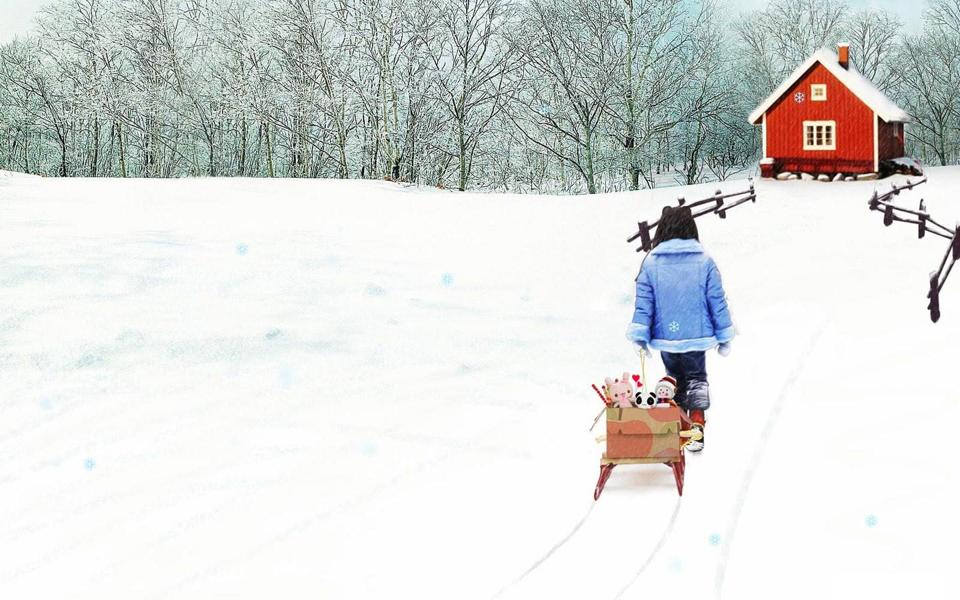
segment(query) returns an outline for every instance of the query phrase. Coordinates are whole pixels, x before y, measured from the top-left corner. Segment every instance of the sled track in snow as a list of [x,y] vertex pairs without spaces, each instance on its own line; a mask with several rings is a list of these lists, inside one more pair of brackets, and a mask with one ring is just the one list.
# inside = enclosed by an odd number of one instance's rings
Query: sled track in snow
[[[724,538],[726,541],[723,546],[717,568],[715,579],[716,598],[720,599],[725,578],[732,542],[738,526],[740,516],[755,475],[763,456],[763,452],[782,411],[785,402],[805,368],[811,351],[815,348],[831,319],[827,318],[813,334],[804,348],[801,358],[787,377],[769,413],[744,475],[734,506],[732,518]],[[571,530],[519,576],[501,588],[492,598],[494,600],[501,597],[535,571],[568,542],[578,532],[588,519],[597,503],[593,502],[582,518],[575,524]],[[636,582],[654,560],[669,539],[679,516],[682,498],[678,497],[674,510],[663,532],[647,558],[625,586],[621,588],[613,600],[619,600]]]
[[[502,588],[494,595],[493,599],[500,598],[508,591],[520,583],[528,576],[535,571],[571,539],[588,519],[597,503],[595,500],[584,515],[574,526],[570,531],[520,575]],[[678,519],[682,498],[678,496],[673,512],[662,534],[646,559],[627,584],[622,587],[614,599],[619,599],[630,588],[653,561],[669,538]]]
[[801,357],[787,378],[771,408],[752,457],[749,462],[739,489],[733,510],[732,518],[724,537],[725,542],[718,562],[715,580],[716,599],[720,600],[725,579],[732,542],[738,526],[740,516],[755,475],[763,456],[763,451],[779,418],[786,400],[804,370],[811,352],[816,346],[822,334],[826,329],[831,319],[827,318],[813,334],[804,348]]
[[633,585],[652,562],[670,537],[679,515],[682,497],[678,496],[674,510],[670,519],[660,538],[655,545],[646,559],[627,584],[623,586],[614,598],[616,600],[622,597]]
[[510,589],[514,587],[524,580],[529,575],[537,569],[557,551],[571,539],[587,520],[598,502],[593,501],[584,515],[569,532],[519,576],[509,583],[501,588],[493,597],[493,599],[499,598]]

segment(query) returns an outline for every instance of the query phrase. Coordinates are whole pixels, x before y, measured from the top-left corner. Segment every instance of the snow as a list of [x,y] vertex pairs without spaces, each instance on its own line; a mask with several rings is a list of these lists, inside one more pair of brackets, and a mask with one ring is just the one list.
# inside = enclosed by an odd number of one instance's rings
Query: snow
[[894,164],[914,172],[923,173],[923,167],[919,160],[912,157],[907,157],[905,156],[892,159],[889,160]]
[[758,124],[764,113],[778,100],[817,62],[821,64],[869,107],[885,122],[910,122],[910,116],[893,102],[868,79],[857,71],[853,60],[849,61],[847,70],[840,66],[837,54],[829,49],[821,48],[795,69],[774,92],[769,95],[748,117],[749,123]]
[[[601,449],[587,430],[600,406],[589,384],[640,366],[622,334],[632,313],[633,281],[641,256],[624,242],[638,220],[657,215],[665,203],[743,189],[745,181],[591,197],[554,197],[459,194],[375,182],[234,180],[86,180],[7,177],[0,181],[0,545],[0,598],[607,598],[692,597],[805,599],[819,596],[887,598],[952,596],[960,485],[949,424],[960,421],[953,369],[960,324],[960,282],[947,281],[939,324],[930,324],[925,308],[926,277],[942,257],[946,242],[903,226],[886,228],[865,206],[873,190],[905,177],[875,182],[757,181],[758,202],[700,222],[701,239],[721,268],[739,333],[729,357],[708,356],[713,397],[703,454],[689,456],[684,497],[678,500],[670,471],[662,466],[618,466],[598,503],[592,501]],[[960,169],[931,168],[928,182],[897,201],[923,198],[938,221],[956,220]],[[659,361],[650,361],[647,377],[662,376]]]
[[38,176],[8,171],[0,169],[0,178],[9,178],[13,177],[22,178],[35,178]]

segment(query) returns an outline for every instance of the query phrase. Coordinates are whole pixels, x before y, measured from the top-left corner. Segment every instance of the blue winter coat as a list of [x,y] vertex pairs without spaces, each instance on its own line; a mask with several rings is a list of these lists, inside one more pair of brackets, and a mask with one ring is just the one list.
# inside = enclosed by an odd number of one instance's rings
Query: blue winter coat
[[654,349],[674,353],[708,350],[735,337],[735,330],[728,308],[720,274],[713,260],[706,254],[698,241],[690,239],[676,239],[663,242],[656,246],[643,261],[636,283],[636,299],[634,315],[626,335],[633,342],[645,341]]

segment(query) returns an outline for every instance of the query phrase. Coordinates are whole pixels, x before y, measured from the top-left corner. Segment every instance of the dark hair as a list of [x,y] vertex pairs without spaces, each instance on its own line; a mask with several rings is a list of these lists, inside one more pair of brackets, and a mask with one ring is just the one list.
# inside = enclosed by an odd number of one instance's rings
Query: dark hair
[[690,208],[685,206],[671,207],[664,207],[652,244],[653,248],[663,242],[674,239],[693,239],[699,241],[698,230]]

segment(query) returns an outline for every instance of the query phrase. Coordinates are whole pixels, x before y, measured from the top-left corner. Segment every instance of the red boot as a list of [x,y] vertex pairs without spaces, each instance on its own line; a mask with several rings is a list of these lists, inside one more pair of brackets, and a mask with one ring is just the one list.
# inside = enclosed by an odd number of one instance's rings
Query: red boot
[[693,452],[700,452],[704,446],[704,440],[703,433],[705,426],[705,416],[703,410],[696,409],[689,411],[689,417],[693,424],[693,428],[699,430],[701,434],[700,439],[689,442],[685,448]]
[[692,422],[700,425],[702,429],[705,425],[705,415],[703,410],[697,409],[689,411],[689,417]]

